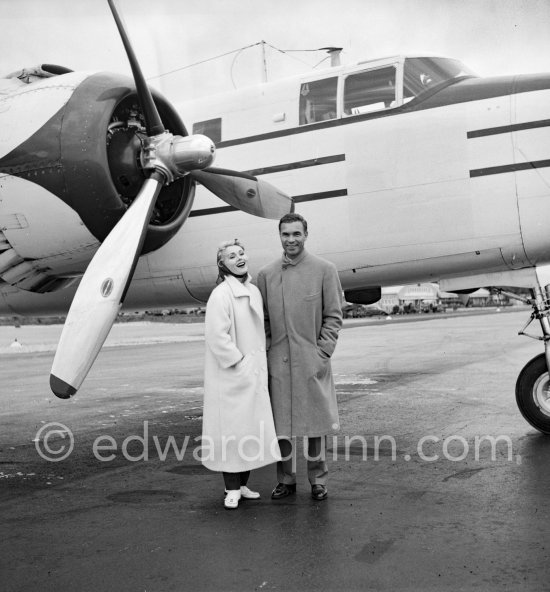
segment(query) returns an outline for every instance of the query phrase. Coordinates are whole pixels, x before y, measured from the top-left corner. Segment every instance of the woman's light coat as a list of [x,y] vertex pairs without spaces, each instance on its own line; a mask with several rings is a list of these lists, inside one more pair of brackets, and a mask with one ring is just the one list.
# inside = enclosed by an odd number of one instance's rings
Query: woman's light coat
[[254,469],[281,460],[268,391],[263,305],[260,292],[250,281],[250,275],[244,284],[229,274],[213,291],[207,303],[205,322],[205,338],[206,344],[205,363],[203,425],[202,440],[202,462],[208,468],[215,471],[238,472]]

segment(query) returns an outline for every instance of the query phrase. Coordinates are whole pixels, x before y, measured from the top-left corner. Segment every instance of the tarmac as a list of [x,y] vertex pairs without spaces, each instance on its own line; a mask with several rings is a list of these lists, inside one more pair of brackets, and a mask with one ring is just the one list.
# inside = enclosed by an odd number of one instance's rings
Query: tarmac
[[48,378],[60,327],[0,327],[0,525],[1,591],[81,592],[280,591],[540,591],[549,590],[550,440],[526,423],[515,405],[514,384],[523,364],[542,351],[540,342],[516,335],[530,315],[530,309],[467,315],[430,315],[406,319],[345,322],[333,360],[341,422],[339,436],[329,439],[329,498],[322,502],[311,500],[303,455],[298,458],[298,494],[277,502],[269,498],[276,481],[274,465],[253,472],[248,485],[262,494],[259,501],[242,501],[237,511],[224,510],[222,477],[203,468],[197,458],[201,428],[203,352],[202,325],[147,323],[117,325],[78,394],[68,402],[57,399],[49,390]]

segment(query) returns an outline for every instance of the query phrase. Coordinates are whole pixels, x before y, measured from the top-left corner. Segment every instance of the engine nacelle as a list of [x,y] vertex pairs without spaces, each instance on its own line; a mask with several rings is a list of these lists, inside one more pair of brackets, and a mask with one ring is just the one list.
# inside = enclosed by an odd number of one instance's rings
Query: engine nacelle
[[[97,248],[119,220],[137,195],[146,176],[140,164],[141,143],[145,127],[131,78],[105,73],[79,73],[73,72],[25,84],[11,78],[0,86],[0,254],[0,278],[20,288],[40,292],[57,289],[81,274]],[[164,187],[159,195],[142,252],[146,253],[161,247],[179,230],[190,212],[194,194],[194,182],[188,177],[183,177]],[[179,136],[187,136],[185,126],[173,108],[159,93],[152,94],[166,129]]]

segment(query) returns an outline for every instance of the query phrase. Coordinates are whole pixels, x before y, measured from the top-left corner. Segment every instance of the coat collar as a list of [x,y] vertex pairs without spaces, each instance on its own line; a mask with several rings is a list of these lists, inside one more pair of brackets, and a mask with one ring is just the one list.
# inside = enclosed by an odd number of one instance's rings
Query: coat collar
[[224,281],[227,285],[232,293],[234,297],[250,296],[250,285],[251,277],[249,273],[244,283],[240,282],[236,277],[230,275],[226,275]]
[[288,267],[289,266],[295,266],[299,264],[306,257],[307,253],[308,252],[304,249],[300,255],[295,259],[291,260],[285,255],[287,254],[283,252],[282,259],[282,268],[284,269]]
[[244,283],[242,283],[236,278],[230,275],[226,275],[224,282],[227,286],[235,298],[244,297],[249,297],[249,304],[254,313],[263,321],[264,317],[261,299],[253,298],[250,288],[251,286],[251,277],[249,273]]

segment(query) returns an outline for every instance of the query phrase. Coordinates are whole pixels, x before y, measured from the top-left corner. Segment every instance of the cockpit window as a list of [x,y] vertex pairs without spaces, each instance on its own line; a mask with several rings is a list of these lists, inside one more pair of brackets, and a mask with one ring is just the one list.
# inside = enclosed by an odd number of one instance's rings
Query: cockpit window
[[345,80],[344,89],[344,115],[357,115],[385,109],[395,106],[396,96],[396,70],[394,66],[391,66],[349,75]]
[[406,58],[404,65],[404,102],[407,102],[426,91],[428,89],[445,82],[461,79],[464,77],[472,77],[476,75],[471,71],[458,60],[443,58]]
[[332,77],[302,84],[300,90],[299,121],[300,125],[329,120],[337,117],[337,77]]

